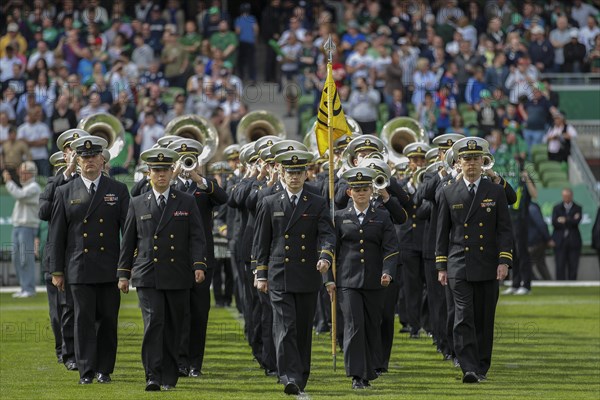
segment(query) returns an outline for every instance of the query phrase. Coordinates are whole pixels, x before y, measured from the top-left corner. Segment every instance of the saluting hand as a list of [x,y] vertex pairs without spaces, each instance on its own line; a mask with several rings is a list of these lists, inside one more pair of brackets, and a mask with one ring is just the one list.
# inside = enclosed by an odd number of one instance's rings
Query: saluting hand
[[202,283],[205,279],[205,272],[202,270],[196,270],[195,273],[195,279],[196,283]]
[[118,282],[118,289],[122,291],[125,295],[126,294],[129,292],[129,281],[126,279],[120,279]]

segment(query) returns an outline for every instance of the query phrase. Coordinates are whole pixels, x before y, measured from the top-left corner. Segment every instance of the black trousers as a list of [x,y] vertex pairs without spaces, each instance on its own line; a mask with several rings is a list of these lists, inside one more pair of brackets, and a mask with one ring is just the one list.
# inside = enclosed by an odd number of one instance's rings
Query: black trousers
[[401,251],[402,265],[402,273],[404,296],[406,304],[406,311],[407,321],[412,329],[412,333],[417,333],[422,325],[421,316],[424,285],[424,272],[422,252],[413,250],[403,250]]
[[[546,244],[542,242],[538,244],[528,248],[530,259],[532,264],[532,270],[538,270],[535,279],[540,280],[550,280],[552,279],[547,266],[546,261],[546,257],[545,253],[546,249]],[[533,271],[531,275],[535,275]],[[535,269],[533,267],[535,265]]]
[[64,361],[62,352],[63,342],[61,316],[62,318],[62,307],[60,303],[59,290],[50,282],[46,278],[46,285],[48,300],[50,324],[54,338],[54,343],[55,353],[58,359]]
[[70,284],[74,305],[75,356],[77,363],[80,377],[92,377],[97,372],[108,374],[113,372],[116,359],[117,345],[117,335],[118,315],[120,303],[120,294],[116,282],[98,284]]
[[179,360],[178,365],[185,368],[202,370],[206,339],[207,326],[211,304],[210,291],[210,286],[212,281],[213,269],[211,268],[205,272],[205,280],[199,284],[195,283],[190,291],[189,302],[185,308],[184,313],[181,337],[181,342],[179,350]]
[[427,289],[427,298],[429,314],[429,319],[430,327],[437,344],[438,349],[444,354],[450,354],[448,345],[446,332],[447,316],[447,312],[446,299],[443,286],[438,282],[438,273],[435,267],[435,259],[424,258],[424,272]]
[[446,312],[445,331],[448,350],[448,354],[449,354],[455,357],[456,355],[454,348],[454,337],[453,332],[454,328],[455,312],[454,298],[453,293],[448,284],[444,288],[445,301],[446,307]]
[[239,74],[240,79],[245,80],[256,81],[256,63],[255,58],[256,48],[255,44],[246,42],[239,42],[238,53],[238,61],[237,66]]
[[[244,309],[243,291],[244,269],[244,263],[237,259],[235,254],[233,250],[230,259],[232,267],[233,285],[233,293],[236,303],[236,307],[239,313],[243,315]],[[230,250],[233,246],[230,240],[229,244]]]
[[275,371],[277,367],[276,360],[276,355],[273,337],[273,310],[269,295],[265,293],[257,291],[258,297],[258,306],[260,314],[261,355],[260,362],[263,368],[268,371]]
[[260,363],[262,352],[262,338],[260,322],[261,318],[261,314],[259,305],[258,292],[254,286],[254,275],[251,270],[251,266],[249,262],[245,267],[242,275],[243,283],[243,297],[245,329],[245,333],[253,355]]
[[338,288],[337,292],[340,304],[344,314],[344,359],[347,376],[361,378],[367,380],[372,380],[378,378],[374,370],[379,367],[382,353],[381,332],[381,323],[385,293],[385,289],[373,290],[367,290],[348,288]]
[[58,299],[61,309],[61,317],[62,351],[62,357],[64,363],[76,361],[75,354],[74,309],[73,297],[71,292],[70,285],[66,284],[64,292],[58,292]]
[[310,367],[312,343],[312,329],[318,292],[300,293],[291,293],[268,289],[273,309],[273,335],[276,354],[278,375],[281,381],[285,386],[289,381],[297,384],[301,390],[305,389],[310,373]]
[[382,315],[381,330],[382,355],[380,368],[387,371],[389,367],[389,362],[391,355],[395,330],[395,312],[400,290],[400,279],[394,278],[387,288],[384,291],[384,298]]
[[216,259],[212,283],[216,305],[230,306],[232,302],[234,285],[234,281],[231,261],[228,257],[224,259]]
[[186,306],[189,302],[190,290],[158,290],[154,288],[136,288],[144,324],[144,335],[142,345],[142,361],[145,371],[146,381],[155,380],[164,385],[176,386],[178,379],[178,352],[181,341],[182,323]]
[[567,241],[562,243],[560,247],[555,248],[556,280],[577,280],[578,267],[581,250],[581,245],[574,246]]
[[515,250],[514,261],[512,267],[512,288],[518,288],[522,286],[527,289],[531,289],[532,271],[532,265],[528,248],[528,237],[526,224],[513,221],[513,233]]
[[491,364],[494,330],[495,311],[499,293],[499,284],[497,280],[474,282],[450,278],[449,284],[453,294],[455,307],[454,338],[454,349],[461,366],[463,373],[470,372],[481,374],[487,374]]

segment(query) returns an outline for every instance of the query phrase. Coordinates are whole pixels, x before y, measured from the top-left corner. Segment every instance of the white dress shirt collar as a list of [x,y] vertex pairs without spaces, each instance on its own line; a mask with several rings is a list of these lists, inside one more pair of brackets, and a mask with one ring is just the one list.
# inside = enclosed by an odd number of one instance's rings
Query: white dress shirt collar
[[301,189],[298,193],[294,194],[289,191],[286,186],[285,190],[287,191],[288,197],[290,200],[291,201],[293,195],[297,196],[296,197],[296,205],[297,205],[301,195],[303,191],[303,189]]
[[[476,193],[478,189],[478,187],[481,181],[481,177],[474,182],[471,182],[475,184],[475,185],[474,189]],[[468,190],[471,183],[464,177],[463,176],[463,180],[467,188]]]
[[170,187],[168,187],[166,191],[162,193],[159,193],[153,186],[152,190],[154,194],[157,204],[160,205],[160,203],[159,198],[161,194],[164,196],[166,203],[168,200],[170,191]]
[[82,175],[81,174],[81,178],[88,191],[89,192],[91,184],[94,183],[95,187],[95,191],[97,191],[99,186],[99,182],[102,175],[103,174],[99,174],[97,178],[94,180],[87,179],[87,178]]

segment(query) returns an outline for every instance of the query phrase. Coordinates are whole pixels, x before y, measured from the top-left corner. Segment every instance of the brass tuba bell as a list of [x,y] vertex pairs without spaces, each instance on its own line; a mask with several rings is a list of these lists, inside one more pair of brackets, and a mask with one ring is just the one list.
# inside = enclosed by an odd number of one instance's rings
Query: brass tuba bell
[[[304,136],[303,143],[310,151],[318,151],[318,147],[316,137],[316,133],[317,121],[315,120],[311,127]],[[358,135],[362,135],[362,130],[360,126],[355,119],[354,119],[346,115],[346,120],[349,130],[345,135],[353,138]]]
[[388,149],[390,159],[394,160],[403,154],[404,148],[409,144],[415,142],[420,142],[429,143],[429,139],[424,129],[420,123],[413,118],[405,117],[396,117],[386,123],[383,127],[380,136]]
[[97,113],[81,119],[77,127],[87,132],[91,135],[101,137],[108,142],[107,148],[110,154],[111,158],[115,158],[122,150],[125,144],[124,137],[125,131],[122,124],[118,118],[110,114],[104,113]]
[[199,142],[203,145],[203,151],[198,157],[198,164],[203,165],[211,159],[215,154],[217,150],[219,142],[219,138],[217,129],[211,122],[204,118],[196,115],[189,114],[176,117],[166,125],[164,135],[171,135],[195,140]]
[[241,144],[250,143],[255,141],[264,136],[270,135],[277,136],[282,138],[286,138],[286,132],[284,124],[275,114],[264,110],[258,110],[247,113],[239,122],[236,133],[237,142]]

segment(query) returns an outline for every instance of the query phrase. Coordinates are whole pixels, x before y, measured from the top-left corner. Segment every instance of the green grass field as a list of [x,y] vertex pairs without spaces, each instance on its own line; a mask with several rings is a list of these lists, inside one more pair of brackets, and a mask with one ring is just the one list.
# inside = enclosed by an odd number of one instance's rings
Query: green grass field
[[[463,385],[460,380],[461,373],[448,362],[443,362],[428,338],[413,340],[397,333],[389,373],[373,382],[373,388],[356,393],[351,390],[350,378],[345,377],[342,354],[338,354],[338,369],[333,373],[329,338],[323,335],[314,337],[312,374],[307,387],[306,398],[433,399],[492,399],[600,399],[600,288],[534,288],[533,295],[525,297],[501,297],[496,320],[497,327],[493,362],[488,381],[477,385]],[[56,362],[53,352],[53,340],[47,313],[46,294],[42,293],[31,299],[12,299],[9,294],[0,294],[0,398],[8,399],[129,399],[162,397],[172,399],[255,399],[288,398],[272,377],[265,377],[254,361],[243,337],[241,323],[234,309],[211,309],[206,355],[202,378],[182,378],[173,392],[144,393],[144,376],[140,355],[142,331],[141,314],[137,306],[137,296],[133,292],[123,298],[120,315],[119,348],[113,382],[107,385],[78,386],[78,373],[68,371]]]

